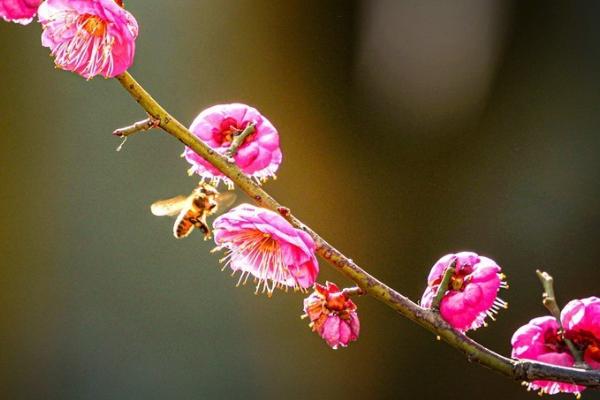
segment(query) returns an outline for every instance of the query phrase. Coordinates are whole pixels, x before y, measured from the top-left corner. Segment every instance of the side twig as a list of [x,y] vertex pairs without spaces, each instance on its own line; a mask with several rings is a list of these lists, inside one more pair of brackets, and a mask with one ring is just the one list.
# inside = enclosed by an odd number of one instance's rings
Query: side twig
[[118,137],[127,137],[138,132],[145,131],[155,128],[159,126],[160,121],[157,120],[151,117],[142,120],[137,122],[129,126],[117,129],[112,134]]
[[224,154],[228,157],[228,162],[232,163],[236,162],[233,157],[237,154],[237,152],[240,146],[244,143],[245,139],[255,131],[255,123],[252,122],[248,124],[246,128],[241,132],[233,137],[232,141],[229,147]]
[[368,294],[380,301],[410,320],[422,326],[465,354],[468,359],[517,380],[530,380],[541,379],[572,382],[592,388],[600,388],[600,371],[561,367],[537,362],[511,360],[498,354],[456,331],[441,318],[438,313],[422,308],[404,296],[369,274],[294,216],[288,208],[283,206],[247,176],[234,164],[228,162],[227,158],[217,153],[191,133],[187,128],[169,114],[127,71],[126,72],[115,77],[125,89],[148,114],[159,121],[159,126],[213,165],[231,179],[234,183],[260,206],[278,212],[294,226],[305,231],[315,240],[318,254],[336,269],[353,281]]
[[454,261],[445,271],[441,282],[438,288],[438,290],[432,302],[431,309],[438,311],[441,302],[450,284],[451,279],[455,271],[455,265],[456,261]]
[[570,339],[564,337],[564,329],[561,320],[561,311],[555,296],[554,287],[554,282],[553,277],[546,272],[536,270],[536,273],[544,289],[543,295],[542,296],[544,305],[556,320],[563,334],[563,339],[575,359],[575,365],[580,368],[590,368],[584,361],[581,353]]

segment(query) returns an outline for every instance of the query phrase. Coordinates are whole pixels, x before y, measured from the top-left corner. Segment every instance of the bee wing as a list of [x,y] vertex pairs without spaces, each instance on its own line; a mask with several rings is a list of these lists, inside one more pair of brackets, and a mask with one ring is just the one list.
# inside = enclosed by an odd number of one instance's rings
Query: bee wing
[[236,198],[237,197],[235,193],[231,191],[227,192],[219,193],[217,197],[218,208],[220,212],[224,211],[228,208],[235,202]]
[[181,212],[187,203],[188,197],[182,195],[171,198],[157,201],[151,205],[151,211],[153,215],[158,216],[174,216]]

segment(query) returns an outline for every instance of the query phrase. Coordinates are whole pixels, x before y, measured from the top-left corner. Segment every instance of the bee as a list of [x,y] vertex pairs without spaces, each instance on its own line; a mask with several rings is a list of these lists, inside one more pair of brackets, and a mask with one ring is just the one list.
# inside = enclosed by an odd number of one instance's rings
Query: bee
[[219,208],[226,208],[232,205],[235,200],[235,194],[232,192],[220,193],[211,185],[200,181],[198,186],[187,196],[182,195],[167,199],[157,201],[151,205],[151,213],[157,216],[177,216],[173,228],[173,233],[176,238],[184,238],[188,236],[194,228],[200,229],[204,236],[204,240],[210,239],[212,235],[211,229],[206,221],[207,217],[216,213]]

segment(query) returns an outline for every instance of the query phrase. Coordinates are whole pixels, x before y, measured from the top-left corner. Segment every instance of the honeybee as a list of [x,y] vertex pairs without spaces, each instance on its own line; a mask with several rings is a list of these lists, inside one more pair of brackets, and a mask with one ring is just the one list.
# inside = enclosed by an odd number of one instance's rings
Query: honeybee
[[206,221],[207,217],[216,213],[219,208],[226,208],[232,205],[235,200],[235,194],[231,192],[220,193],[211,185],[200,181],[198,186],[187,196],[182,195],[167,199],[157,201],[151,205],[151,213],[157,216],[173,216],[177,215],[173,228],[173,233],[176,238],[184,238],[188,236],[194,228],[200,229],[204,236],[204,240],[211,238],[212,234],[211,230]]

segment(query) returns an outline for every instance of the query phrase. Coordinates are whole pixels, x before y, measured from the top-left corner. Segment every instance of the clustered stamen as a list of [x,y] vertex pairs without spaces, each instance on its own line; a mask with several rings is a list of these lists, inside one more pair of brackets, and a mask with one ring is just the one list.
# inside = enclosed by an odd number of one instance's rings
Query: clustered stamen
[[[114,37],[108,33],[106,22],[96,16],[86,14],[80,15],[73,14],[64,17],[66,22],[63,29],[67,30],[72,28],[74,24],[76,28],[75,37],[69,41],[64,41],[52,50],[52,55],[55,56],[55,63],[59,66],[68,66],[75,70],[79,70],[83,76],[90,78],[96,75],[101,71],[105,71],[107,75],[112,75],[114,67],[114,60],[112,52],[112,48],[115,41]],[[55,19],[62,17],[58,16]]]
[[[292,288],[296,291],[304,291],[293,278],[289,272],[288,267],[284,261],[280,246],[276,240],[269,234],[256,231],[251,232],[245,232],[234,239],[235,246],[217,246],[217,250],[225,249],[228,253],[219,261],[223,264],[223,269],[231,266],[232,259],[255,267],[254,271],[256,286],[255,294],[266,292],[270,298],[276,288],[285,289],[289,287],[282,282],[294,281]],[[236,286],[245,285],[252,274],[249,270],[241,270],[241,272]],[[232,276],[237,272],[237,269],[233,269]]]

